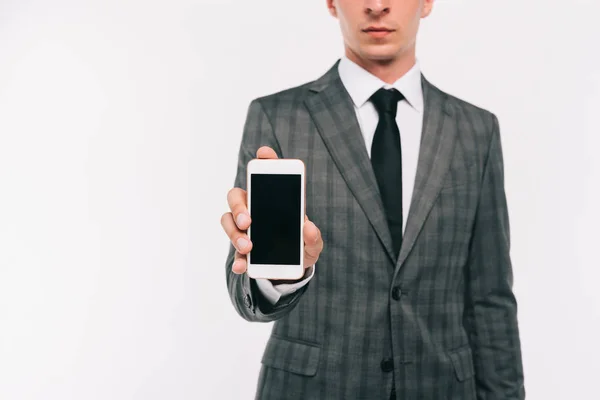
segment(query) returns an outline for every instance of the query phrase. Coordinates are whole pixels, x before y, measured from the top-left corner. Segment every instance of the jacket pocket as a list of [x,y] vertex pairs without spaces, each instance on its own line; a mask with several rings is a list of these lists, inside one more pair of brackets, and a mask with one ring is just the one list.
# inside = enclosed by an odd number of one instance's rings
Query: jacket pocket
[[306,376],[315,376],[320,358],[321,347],[317,345],[293,340],[271,335],[264,351],[261,362],[267,366]]
[[472,355],[472,351],[470,346],[465,346],[449,352],[449,356],[453,365],[456,375],[456,376],[459,381],[463,381],[473,377],[475,373]]
[[443,179],[441,186],[442,191],[449,190],[473,184],[477,180],[478,172],[477,164],[475,160],[471,159],[469,160],[465,160],[459,163],[455,163],[451,164]]

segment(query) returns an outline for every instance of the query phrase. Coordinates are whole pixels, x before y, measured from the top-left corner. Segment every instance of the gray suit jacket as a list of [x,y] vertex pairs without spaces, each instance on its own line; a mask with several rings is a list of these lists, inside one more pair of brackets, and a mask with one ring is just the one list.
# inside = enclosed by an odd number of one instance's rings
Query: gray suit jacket
[[314,278],[296,293],[284,297],[273,307],[263,298],[253,279],[230,272],[235,250],[231,246],[226,263],[226,282],[235,311],[248,321],[263,322],[275,321],[263,357],[255,399],[377,399],[388,400],[394,381],[398,399],[508,400],[525,398],[516,301],[513,295],[508,213],[504,188],[503,161],[498,121],[494,114],[444,93],[422,77],[425,102],[423,131],[414,191],[400,256],[394,260],[391,239],[373,171],[350,98],[337,73],[338,60],[328,72],[313,82],[251,101],[240,148],[235,186],[246,189],[246,165],[262,144],[272,147],[281,158],[301,158],[306,164],[306,213],[320,229],[325,243]]

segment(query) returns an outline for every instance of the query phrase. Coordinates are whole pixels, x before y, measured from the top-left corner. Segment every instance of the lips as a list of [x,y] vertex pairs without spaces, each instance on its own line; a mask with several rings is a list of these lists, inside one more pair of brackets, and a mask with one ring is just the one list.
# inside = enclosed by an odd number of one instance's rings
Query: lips
[[371,26],[363,30],[365,32],[391,32],[395,30],[384,27]]
[[363,30],[364,34],[365,33],[371,37],[377,39],[381,39],[385,38],[393,32],[395,31],[386,27],[375,26],[371,26]]

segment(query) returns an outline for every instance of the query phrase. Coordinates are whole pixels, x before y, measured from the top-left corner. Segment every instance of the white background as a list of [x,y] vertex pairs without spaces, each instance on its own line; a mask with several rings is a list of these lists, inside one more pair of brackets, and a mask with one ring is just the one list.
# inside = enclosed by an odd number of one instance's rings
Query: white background
[[[233,179],[242,127],[250,99],[319,78],[343,52],[338,23],[328,15],[324,1],[291,1],[1,0],[0,5],[0,400],[93,399],[253,399],[262,350],[272,325],[247,323],[235,313],[226,290],[224,265],[228,243],[219,223]],[[418,40],[418,55],[425,75],[441,89],[498,114],[501,126],[512,237],[512,250],[528,399],[597,399],[600,349],[600,242],[600,175],[598,114],[600,107],[599,5],[597,1],[518,1],[440,0],[430,18],[424,20]]]

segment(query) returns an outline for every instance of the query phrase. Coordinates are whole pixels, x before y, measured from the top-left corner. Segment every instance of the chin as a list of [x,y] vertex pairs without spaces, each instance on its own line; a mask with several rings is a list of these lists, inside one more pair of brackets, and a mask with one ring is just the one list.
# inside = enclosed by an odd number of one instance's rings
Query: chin
[[369,46],[365,48],[361,51],[362,56],[370,60],[382,62],[391,61],[397,58],[401,54],[396,46],[384,45],[379,45],[377,46]]

